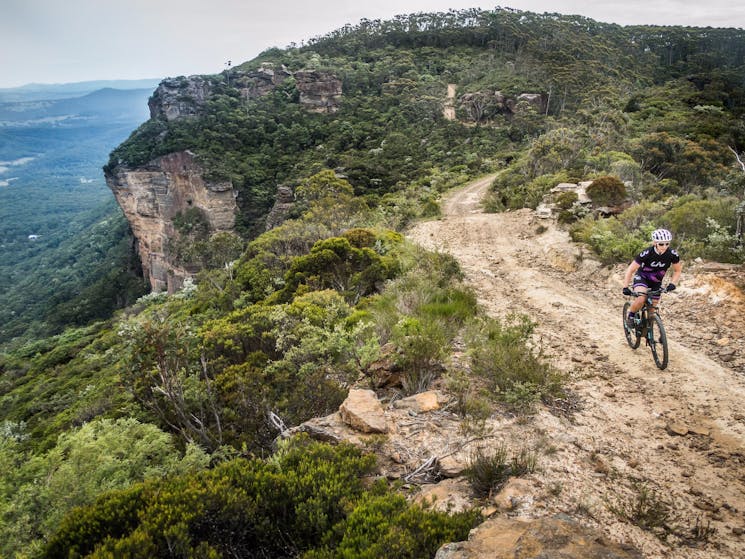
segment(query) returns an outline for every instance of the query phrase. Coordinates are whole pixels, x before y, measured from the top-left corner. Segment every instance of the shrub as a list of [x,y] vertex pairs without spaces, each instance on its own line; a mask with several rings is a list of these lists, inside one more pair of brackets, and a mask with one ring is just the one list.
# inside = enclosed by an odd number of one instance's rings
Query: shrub
[[[418,506],[408,505],[402,496],[367,496],[338,528],[344,532],[335,553],[327,556],[337,558],[377,559],[386,557],[407,558],[429,558],[434,556],[438,548],[446,542],[459,541],[467,537],[468,531],[478,522],[479,514],[476,509],[452,515],[440,512],[429,511]],[[309,554],[303,559],[309,559],[323,556]]]
[[738,200],[730,197],[711,200],[695,199],[688,198],[665,213],[661,218],[661,222],[670,228],[677,238],[687,238],[704,240],[711,230],[710,219],[734,233],[736,216],[734,211]]
[[485,379],[494,398],[510,405],[520,411],[529,412],[540,398],[560,395],[562,391],[563,377],[545,361],[541,353],[531,349],[528,342],[535,325],[525,317],[511,316],[506,323],[490,318],[481,319],[471,324],[467,334],[467,342],[473,372]]
[[439,371],[438,367],[446,352],[447,335],[441,322],[434,320],[427,321],[412,317],[403,317],[393,330],[391,338],[397,349],[396,363],[403,371],[403,389],[406,394],[413,394],[427,390]]
[[655,227],[651,225],[629,231],[618,218],[614,217],[607,219],[596,220],[591,217],[587,217],[577,222],[572,228],[570,232],[574,240],[587,243],[598,256],[601,261],[606,264],[611,264],[630,261],[641,249],[648,245],[649,232]]
[[[525,207],[536,208],[556,184],[569,181],[570,177],[565,171],[552,174],[541,175],[531,180],[519,174],[520,180],[514,181],[514,175],[501,175],[495,182],[493,186],[497,190],[493,197],[492,203],[497,205],[501,209],[517,209]],[[505,183],[505,177],[510,179]]]
[[643,529],[654,533],[660,537],[666,537],[672,530],[671,523],[673,516],[672,504],[662,497],[659,493],[644,483],[636,482],[633,486],[634,494],[627,498],[617,498],[614,502],[610,502],[608,506],[609,510],[621,518]]
[[534,472],[536,468],[536,454],[525,448],[508,458],[508,448],[502,443],[489,453],[480,447],[469,456],[469,465],[466,471],[466,476],[476,494],[481,497],[490,497],[504,486],[510,477],[523,476]]
[[616,205],[624,201],[627,195],[626,188],[623,182],[615,177],[609,176],[605,176],[594,180],[587,188],[587,194],[595,205]]
[[480,497],[487,497],[499,491],[506,483],[511,475],[511,468],[508,462],[507,449],[503,443],[490,453],[486,453],[482,448],[478,448],[469,458],[469,465],[466,471],[466,476],[470,483],[475,493]]
[[367,491],[361,478],[372,472],[376,459],[347,444],[331,446],[299,437],[282,446],[269,461],[237,459],[219,465],[212,470],[137,486],[127,491],[104,495],[92,506],[80,509],[65,519],[47,545],[41,557],[65,557],[92,554],[97,556],[158,557],[186,556],[193,557],[241,556],[246,557],[399,557],[430,558],[444,542],[465,539],[479,516],[475,511],[453,515],[431,512],[408,504],[404,498],[390,492],[384,484],[377,484]]
[[556,198],[555,202],[558,208],[563,210],[567,210],[573,206],[578,200],[578,196],[576,192],[572,191],[567,191],[559,194]]

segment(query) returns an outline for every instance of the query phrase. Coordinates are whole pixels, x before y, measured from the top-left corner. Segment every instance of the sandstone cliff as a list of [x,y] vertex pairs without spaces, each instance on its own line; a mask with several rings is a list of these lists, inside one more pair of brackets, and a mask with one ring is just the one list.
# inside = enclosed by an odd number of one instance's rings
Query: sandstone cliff
[[203,179],[203,172],[190,151],[184,151],[170,154],[156,159],[143,166],[135,168],[119,166],[106,175],[106,181],[129,222],[135,238],[145,277],[149,279],[153,291],[174,291],[180,288],[184,280],[191,272],[176,261],[169,251],[169,243],[178,235],[173,223],[174,216],[190,208],[199,208],[207,218],[211,232],[233,231],[237,207],[235,199],[236,194],[230,182],[209,183]]
[[[189,208],[198,208],[207,219],[211,233],[233,230],[238,209],[236,202],[238,193],[230,182],[211,182],[204,180],[204,171],[189,150],[164,155],[138,167],[128,167],[125,163],[106,170],[106,180],[129,222],[135,238],[144,273],[154,291],[174,291],[180,288],[184,280],[195,272],[176,259],[171,248],[178,235],[173,218]],[[310,70],[291,73],[286,68],[265,64],[255,71],[232,70],[224,75],[228,85],[238,89],[243,99],[253,99],[269,94],[291,77],[295,79],[301,105],[308,111],[332,113],[338,109],[342,94],[342,82],[330,72]],[[204,113],[207,103],[220,83],[224,88],[224,79],[216,76],[192,76],[164,79],[148,101],[151,119],[169,122],[186,118],[197,118]],[[268,220],[268,227],[276,226],[291,207],[292,195],[280,189],[279,198]]]

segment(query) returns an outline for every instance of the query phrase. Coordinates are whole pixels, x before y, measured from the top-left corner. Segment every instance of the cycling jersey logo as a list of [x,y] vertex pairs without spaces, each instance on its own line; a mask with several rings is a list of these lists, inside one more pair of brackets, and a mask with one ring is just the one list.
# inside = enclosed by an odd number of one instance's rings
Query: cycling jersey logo
[[651,267],[656,267],[660,268],[665,267],[665,263],[656,261],[649,263],[650,268]]

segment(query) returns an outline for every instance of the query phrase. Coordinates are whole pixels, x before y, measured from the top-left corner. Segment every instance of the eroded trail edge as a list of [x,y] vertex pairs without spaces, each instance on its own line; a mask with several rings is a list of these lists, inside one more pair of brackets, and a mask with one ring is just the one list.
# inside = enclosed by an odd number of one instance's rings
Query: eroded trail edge
[[[745,410],[745,380],[738,368],[717,359],[706,344],[729,343],[740,352],[742,340],[701,336],[701,327],[684,312],[700,295],[693,269],[685,269],[681,289],[663,299],[663,314],[670,342],[670,364],[664,372],[656,368],[647,347],[630,350],[621,331],[622,268],[604,268],[570,240],[567,233],[550,220],[540,220],[529,210],[492,214],[481,211],[480,201],[492,179],[488,176],[450,194],[443,202],[443,218],[414,226],[407,236],[426,248],[448,253],[457,259],[486,311],[498,317],[514,312],[525,314],[537,322],[537,340],[547,351],[554,365],[570,374],[569,388],[581,405],[569,418],[541,410],[527,422],[502,422],[498,427],[508,443],[527,442],[551,451],[539,455],[539,471],[529,479],[531,499],[525,499],[513,513],[532,518],[563,512],[597,529],[615,541],[635,545],[646,557],[745,558]],[[699,536],[684,546],[680,538],[666,541],[612,513],[613,504],[635,503],[641,486],[652,489],[672,505],[671,520],[682,531],[699,529]]]

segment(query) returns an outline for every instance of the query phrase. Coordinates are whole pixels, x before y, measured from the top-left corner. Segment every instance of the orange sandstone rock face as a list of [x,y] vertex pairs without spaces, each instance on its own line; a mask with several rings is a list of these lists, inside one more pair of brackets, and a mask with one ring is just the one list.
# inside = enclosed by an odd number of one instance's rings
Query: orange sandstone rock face
[[212,232],[233,231],[237,208],[233,187],[230,182],[209,183],[204,180],[202,170],[188,150],[159,157],[145,165],[137,168],[118,167],[105,179],[128,220],[135,237],[145,277],[149,279],[153,291],[174,291],[180,288],[184,280],[192,273],[180,265],[169,252],[169,243],[177,234],[172,219],[178,214],[192,207],[201,209],[207,218]]

